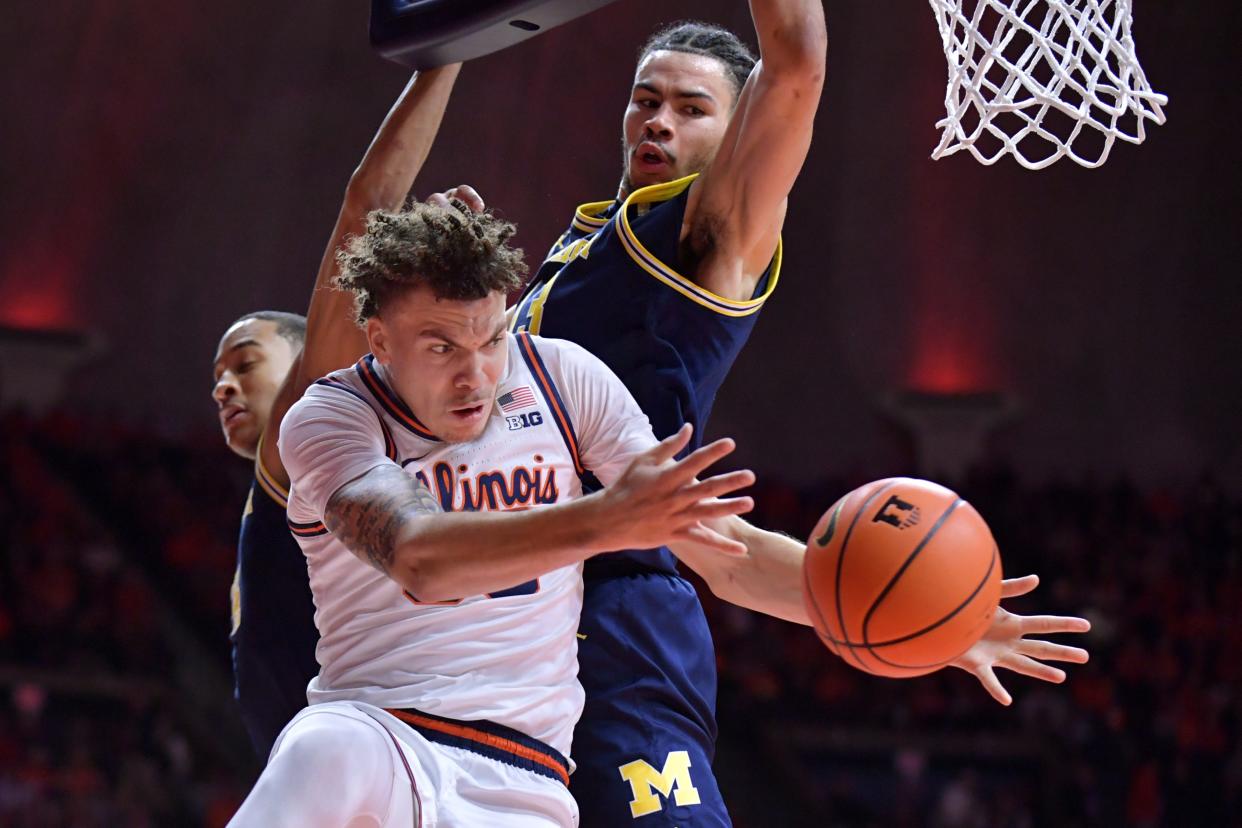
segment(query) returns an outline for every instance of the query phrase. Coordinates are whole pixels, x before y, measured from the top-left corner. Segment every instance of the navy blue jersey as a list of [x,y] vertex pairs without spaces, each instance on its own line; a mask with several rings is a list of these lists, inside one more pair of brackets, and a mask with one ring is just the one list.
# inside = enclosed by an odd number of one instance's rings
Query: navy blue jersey
[[[731,301],[705,290],[677,271],[681,231],[689,190],[695,176],[637,190],[624,203],[598,202],[579,206],[569,229],[555,244],[518,304],[510,327],[578,343],[602,360],[620,377],[649,418],[656,438],[664,439],[689,421],[695,428],[690,452],[700,445],[715,396],[752,329],[763,304],[777,284],[781,255],[780,247],[751,300]],[[645,567],[676,571],[670,552],[617,553]],[[614,555],[587,562],[587,571],[621,563]]]
[[319,637],[314,621],[314,608],[304,554],[288,528],[286,513],[288,492],[267,473],[259,459],[243,516],[238,546],[238,561],[232,597],[232,639],[235,691],[244,722],[258,756],[265,761],[277,736],[287,722],[306,705],[306,685],[319,669],[314,653]]
[[[715,655],[710,633],[693,587],[677,575],[676,560],[667,549],[610,553],[588,560],[579,646],[579,676],[586,692],[586,706],[574,734],[574,758],[578,766],[570,782],[585,826],[726,826],[731,824],[711,768],[715,738]],[[623,202],[600,202],[579,206],[571,225],[554,246],[515,309],[512,328],[575,341],[599,357],[621,378],[650,419],[656,436],[663,439],[689,421],[696,428],[691,450],[700,445],[717,391],[752,330],[758,312],[778,281],[781,254],[780,247],[751,300],[735,301],[716,296],[676,271],[690,178],[638,190]]]
[[641,189],[620,205],[604,202],[580,206],[570,228],[554,246],[519,303],[512,328],[578,342],[604,361],[625,383],[650,419],[657,438],[665,438],[686,422],[694,424],[698,442],[718,390],[755,324],[760,309],[778,280],[780,249],[751,300],[733,301],[714,295],[677,271],[680,233],[692,177]]

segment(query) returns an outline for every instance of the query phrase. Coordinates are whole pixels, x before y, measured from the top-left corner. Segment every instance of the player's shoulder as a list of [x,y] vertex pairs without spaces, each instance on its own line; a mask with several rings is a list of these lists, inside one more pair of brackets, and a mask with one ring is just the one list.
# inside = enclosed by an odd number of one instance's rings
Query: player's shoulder
[[609,372],[603,362],[582,346],[569,340],[523,332],[514,335],[515,344],[519,353],[528,363],[537,360],[536,365],[541,362],[548,370],[560,375],[569,372]]
[[311,383],[303,394],[291,407],[282,424],[282,433],[286,430],[285,425],[291,422],[301,422],[310,419],[353,421],[361,417],[374,419],[374,408],[369,399],[369,391],[365,383],[360,377],[356,365],[331,373]]
[[590,354],[584,348],[576,343],[566,339],[544,336],[527,332],[522,332],[514,335],[520,347],[523,338],[529,341],[532,346],[544,355],[549,355],[555,358],[560,358],[567,353],[570,359],[584,354]]

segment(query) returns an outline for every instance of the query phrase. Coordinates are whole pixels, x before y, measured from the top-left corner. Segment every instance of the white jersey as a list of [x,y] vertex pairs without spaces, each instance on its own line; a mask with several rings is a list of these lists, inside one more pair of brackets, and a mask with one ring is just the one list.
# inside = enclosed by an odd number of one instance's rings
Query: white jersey
[[577,680],[576,635],[582,600],[581,565],[557,569],[534,581],[486,596],[468,596],[451,603],[425,604],[349,551],[322,524],[327,501],[341,486],[380,465],[396,464],[428,486],[446,511],[527,509],[582,496],[581,473],[589,469],[605,484],[618,477],[635,455],[655,444],[647,419],[625,387],[599,360],[573,343],[521,334],[508,336],[508,364],[484,432],[476,441],[449,445],[436,439],[394,392],[381,365],[370,356],[315,383],[284,417],[278,446],[292,482],[287,516],[306,556],[320,637],[316,655],[322,670],[307,686],[310,704],[350,699],[389,709],[410,709],[448,719],[493,722],[541,741],[568,756],[573,727],[582,711],[583,693]]

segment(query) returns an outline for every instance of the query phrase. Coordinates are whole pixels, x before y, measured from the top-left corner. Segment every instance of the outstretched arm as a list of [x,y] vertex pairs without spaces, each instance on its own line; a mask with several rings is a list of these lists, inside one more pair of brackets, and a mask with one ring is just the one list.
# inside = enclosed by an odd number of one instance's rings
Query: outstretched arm
[[827,38],[822,0],[751,0],[750,6],[760,48],[760,59],[745,85],[717,155],[692,188],[682,229],[683,238],[697,262],[694,279],[703,287],[730,300],[749,300],[776,251],[789,193],[805,161],[824,82]]
[[368,349],[364,332],[355,324],[353,295],[336,289],[330,284],[337,274],[336,253],[347,236],[363,232],[367,215],[377,209],[396,210],[402,205],[435,140],[460,64],[420,72],[411,79],[385,119],[348,184],[341,210],[331,235],[315,281],[308,312],[305,343],[275,399],[260,449],[260,459],[268,472],[284,486],[289,482],[274,439],[285,414],[314,380],[357,361]]
[[[790,537],[756,528],[737,517],[710,522],[713,531],[746,545],[746,555],[722,556],[689,540],[673,544],[672,551],[703,578],[715,595],[731,603],[789,621],[809,625],[802,594],[802,564],[806,545]],[[1051,683],[1064,682],[1065,672],[1040,660],[1084,663],[1089,659],[1086,649],[1030,639],[1025,636],[1088,632],[1091,624],[1083,618],[1060,616],[1018,616],[998,606],[988,632],[965,653],[950,663],[976,676],[987,691],[1002,705],[1013,701],[996,676],[993,668],[1000,667]],[[1040,580],[1035,575],[1002,581],[1002,600],[1032,592]]]
[[[723,498],[719,496],[754,482],[750,472],[732,472],[698,482],[697,475],[733,450],[732,440],[719,440],[677,461],[672,458],[689,442],[688,427],[634,458],[626,472],[608,489],[570,502],[516,512],[442,512],[438,502],[423,485],[394,464],[380,464],[340,488],[328,499],[323,523],[354,555],[376,567],[421,601],[436,602],[503,590],[599,553],[616,549],[656,547],[675,539],[702,522],[748,511],[752,504],[749,497]],[[719,554],[740,554],[743,548],[724,537],[701,536]]]
[[711,527],[714,531],[742,544],[748,552],[741,556],[722,556],[691,539],[674,544],[670,548],[679,559],[701,576],[716,596],[733,604],[785,620],[809,626],[811,621],[806,611],[802,595],[802,566],[806,545],[786,535],[760,529],[737,517],[714,522]]

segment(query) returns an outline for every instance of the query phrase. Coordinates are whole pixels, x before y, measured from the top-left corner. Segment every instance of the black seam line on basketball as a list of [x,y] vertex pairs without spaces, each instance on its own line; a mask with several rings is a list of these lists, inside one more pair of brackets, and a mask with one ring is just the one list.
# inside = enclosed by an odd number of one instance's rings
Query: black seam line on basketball
[[[998,559],[998,548],[994,545],[993,555],[988,568],[983,577],[969,598],[959,607],[940,621],[927,629],[931,629],[949,620],[957,614],[974,599],[988,581]],[[952,662],[957,656],[937,663],[921,665],[907,665],[889,661],[884,658],[869,647],[870,653],[873,657],[885,664],[890,666],[908,669],[924,669],[943,666]]]
[[981,581],[963,604],[940,620],[919,631],[894,639],[871,643],[853,642],[846,640],[839,640],[829,636],[821,634],[821,638],[831,641],[834,645],[862,649],[871,649],[892,646],[903,643],[926,633],[945,623],[958,613],[975,598],[989,578],[998,556],[998,548],[994,546],[994,550],[991,562]]
[[939,620],[920,630],[898,638],[881,642],[867,643],[863,645],[869,648],[894,646],[912,639],[931,631],[949,621],[970,604],[986,584],[995,566],[998,555],[998,550],[994,545],[994,552],[982,579],[963,603]]
[[[924,670],[932,668],[939,668],[951,663],[958,656],[939,662],[915,665],[902,664],[895,662],[889,661],[874,651],[874,649],[867,648],[871,650],[870,654],[879,661],[889,666],[905,669]],[[998,557],[998,550],[994,545],[994,552],[988,569],[980,583],[964,604],[936,625],[947,621],[961,611],[978,593],[986,583]]]
[[961,498],[956,498],[952,504],[945,510],[907,557],[882,590],[864,616],[862,628],[862,637],[864,646],[871,646],[868,633],[868,629],[874,614],[904,573],[912,564],[954,511],[964,502]]
[[[849,638],[849,632],[844,623],[844,616],[841,603],[841,579],[846,551],[854,529],[860,517],[878,496],[896,484],[894,481],[878,489],[866,498],[864,502],[857,510],[843,539],[838,559],[834,588],[839,627],[847,642]],[[858,664],[860,668],[866,669],[861,658],[854,651],[854,645],[847,644],[850,654]]]
[[[827,629],[828,625],[822,610],[812,590],[808,573],[804,562],[802,570],[804,594],[819,622],[820,627]],[[849,495],[841,498],[833,509],[831,517],[823,535],[815,541],[821,548],[825,547],[835,535],[837,525],[840,514]],[[822,642],[828,645],[834,653],[840,656],[840,650],[836,645],[833,637],[820,632],[819,627],[815,627],[816,632]]]

